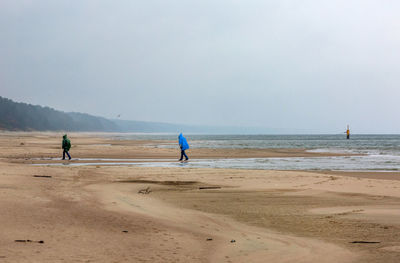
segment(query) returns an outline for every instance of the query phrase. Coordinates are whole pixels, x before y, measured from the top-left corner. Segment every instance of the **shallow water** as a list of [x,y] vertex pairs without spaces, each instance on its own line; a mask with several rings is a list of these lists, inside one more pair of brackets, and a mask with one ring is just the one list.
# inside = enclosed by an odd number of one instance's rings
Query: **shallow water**
[[[326,152],[343,153],[366,154],[362,156],[321,157],[261,158],[252,158],[196,160],[192,159],[187,163],[181,163],[174,160],[124,159],[80,159],[88,162],[82,163],[71,163],[67,165],[129,165],[159,167],[177,167],[212,168],[257,169],[282,170],[334,170],[357,171],[400,171],[400,135],[351,135],[351,140],[346,140],[345,134],[329,135],[197,135],[185,134],[192,148],[210,148],[243,149],[250,148],[254,149],[273,148],[305,149],[312,152]],[[177,135],[165,134],[115,134],[108,136],[113,139],[122,140],[177,140]],[[173,143],[164,144],[154,146],[168,148],[177,148],[177,144]],[[95,160],[101,163],[90,163]],[[47,165],[65,165],[63,164],[52,164]]]
[[177,167],[200,168],[221,168],[244,169],[286,170],[327,170],[350,171],[399,171],[400,156],[394,156],[385,158],[372,156],[342,156],[338,157],[311,157],[269,158],[248,158],[226,159],[213,159],[191,160],[188,162],[183,162],[164,160],[133,159],[130,161],[124,160],[123,162],[117,159],[113,162],[100,162],[96,163],[92,162],[71,162],[57,163],[35,164],[36,165],[48,165],[55,166],[68,165],[75,166],[92,165],[96,166],[101,165],[135,166],[148,167]]

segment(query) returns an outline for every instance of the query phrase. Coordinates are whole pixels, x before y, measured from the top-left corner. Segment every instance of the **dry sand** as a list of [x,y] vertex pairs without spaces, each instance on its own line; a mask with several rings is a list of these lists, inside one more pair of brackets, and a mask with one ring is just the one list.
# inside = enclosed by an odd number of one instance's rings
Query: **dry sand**
[[[31,158],[52,158],[60,157],[61,134],[49,133],[0,133],[0,262],[290,262],[400,262],[400,187],[399,174],[319,172],[173,168],[151,168],[124,166],[33,166],[29,164],[40,161]],[[172,142],[136,141],[113,141],[98,135],[88,134],[71,134],[73,146],[71,153],[73,157],[86,158],[155,158],[176,159],[178,152],[174,149],[156,148],[161,144],[167,144]],[[189,152],[192,158],[217,158],[291,156],[319,156],[300,150],[217,150],[198,149]],[[15,240],[28,240],[45,242],[15,242]]]

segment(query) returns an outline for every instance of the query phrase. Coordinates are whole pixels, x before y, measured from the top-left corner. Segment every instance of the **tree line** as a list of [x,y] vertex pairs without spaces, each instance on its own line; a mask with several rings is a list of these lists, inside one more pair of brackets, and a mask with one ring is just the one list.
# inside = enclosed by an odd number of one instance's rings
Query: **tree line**
[[9,99],[0,96],[0,129],[6,130],[23,131],[97,131],[114,132],[120,130],[118,126],[112,121],[104,118],[82,113],[68,113],[56,110],[48,107],[44,107],[37,105],[15,102]]

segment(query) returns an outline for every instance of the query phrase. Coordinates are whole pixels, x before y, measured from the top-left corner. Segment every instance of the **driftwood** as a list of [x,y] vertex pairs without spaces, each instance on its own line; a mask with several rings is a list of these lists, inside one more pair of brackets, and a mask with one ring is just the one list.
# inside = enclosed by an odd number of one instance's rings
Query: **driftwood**
[[147,189],[142,189],[138,191],[138,193],[143,194],[149,194],[151,192],[150,187],[145,188]]
[[352,243],[367,244],[371,244],[382,243],[378,241],[351,241],[353,242],[349,242]]
[[35,175],[32,177],[37,177],[48,178],[52,178],[52,176],[46,175]]
[[27,239],[29,240],[15,240],[15,242],[19,242],[30,243],[44,243],[44,241],[43,240],[35,241],[31,240]]
[[204,189],[221,189],[221,187],[219,186],[203,186],[198,188],[201,190]]

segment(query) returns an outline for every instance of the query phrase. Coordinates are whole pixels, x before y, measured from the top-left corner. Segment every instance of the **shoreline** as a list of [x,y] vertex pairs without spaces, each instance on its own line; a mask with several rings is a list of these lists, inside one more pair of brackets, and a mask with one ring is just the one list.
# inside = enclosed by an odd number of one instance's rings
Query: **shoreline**
[[[157,140],[113,140],[109,138],[100,137],[96,137],[92,134],[88,135],[87,134],[73,133],[71,153],[76,158],[111,158],[118,159],[122,158],[141,159],[174,159],[178,157],[179,153],[178,146],[176,141]],[[18,133],[9,133],[5,136],[0,135],[0,144],[8,145],[9,153],[0,152],[0,158],[38,158],[59,157],[61,145],[60,139],[63,133],[34,133],[23,133],[22,135]],[[298,148],[289,149],[285,148],[253,149],[199,148],[188,150],[192,159],[200,159],[249,158],[261,158],[310,157],[356,156],[362,156],[362,154],[334,153],[326,152],[311,152],[306,149]],[[176,145],[176,148],[160,148],[159,145],[171,144]],[[38,148],[39,147],[47,147],[46,149]]]

